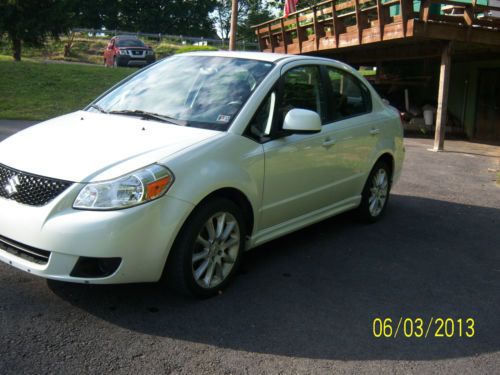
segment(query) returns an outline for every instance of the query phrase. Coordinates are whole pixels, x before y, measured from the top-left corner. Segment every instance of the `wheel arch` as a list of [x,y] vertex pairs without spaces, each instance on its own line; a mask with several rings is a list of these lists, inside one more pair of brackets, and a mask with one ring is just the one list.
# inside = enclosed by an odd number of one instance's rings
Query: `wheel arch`
[[252,234],[254,226],[254,219],[255,219],[253,207],[248,198],[242,191],[236,188],[232,187],[226,187],[224,188],[220,188],[212,192],[203,198],[196,206],[197,207],[207,201],[214,198],[225,198],[235,203],[241,210],[247,226],[247,236],[250,236]]
[[382,161],[386,163],[390,168],[391,180],[394,174],[395,164],[395,160],[393,155],[389,152],[385,152],[380,155],[379,156],[376,161],[372,166],[372,170],[374,166],[375,165],[380,161]]

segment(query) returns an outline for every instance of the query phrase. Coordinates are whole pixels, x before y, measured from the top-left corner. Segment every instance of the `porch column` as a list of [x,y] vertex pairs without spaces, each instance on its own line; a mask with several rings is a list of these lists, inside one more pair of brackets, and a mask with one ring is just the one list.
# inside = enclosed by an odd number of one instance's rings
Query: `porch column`
[[443,151],[444,147],[444,140],[446,127],[448,99],[449,83],[451,63],[451,41],[445,45],[445,46],[442,52],[441,59],[439,86],[435,133],[434,146],[432,151]]

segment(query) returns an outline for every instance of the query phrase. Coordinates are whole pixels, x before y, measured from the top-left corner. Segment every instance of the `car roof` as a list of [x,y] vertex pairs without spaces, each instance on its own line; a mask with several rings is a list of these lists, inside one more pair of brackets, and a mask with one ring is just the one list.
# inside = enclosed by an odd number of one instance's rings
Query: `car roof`
[[216,56],[238,58],[249,59],[270,62],[274,63],[278,61],[285,60],[305,60],[330,61],[330,62],[334,60],[310,56],[285,54],[275,53],[255,52],[239,51],[197,51],[195,52],[190,52],[182,54],[184,55],[211,56]]

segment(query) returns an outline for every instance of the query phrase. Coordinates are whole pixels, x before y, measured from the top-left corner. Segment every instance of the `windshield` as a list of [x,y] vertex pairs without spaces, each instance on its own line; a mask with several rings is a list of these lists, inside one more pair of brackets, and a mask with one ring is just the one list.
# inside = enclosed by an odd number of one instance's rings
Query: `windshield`
[[258,85],[273,67],[272,63],[253,60],[213,56],[184,56],[180,55],[169,58],[158,64],[138,74],[109,93],[96,102],[90,111],[97,111],[96,107],[103,112],[124,112],[147,113],[172,119],[172,123],[226,131],[236,115]]
[[116,43],[116,46],[119,47],[142,47],[146,46],[144,44],[141,40],[135,39],[118,39]]

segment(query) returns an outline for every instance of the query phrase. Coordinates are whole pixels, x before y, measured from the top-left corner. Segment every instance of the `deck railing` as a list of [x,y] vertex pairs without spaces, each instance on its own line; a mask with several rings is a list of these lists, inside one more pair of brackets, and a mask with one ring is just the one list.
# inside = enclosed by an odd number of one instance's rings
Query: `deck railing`
[[[405,0],[335,0],[321,2],[314,6],[300,10],[285,17],[276,19],[254,26],[258,39],[260,51],[297,54],[370,43],[413,36],[413,26],[415,21],[420,21],[424,23],[443,23],[472,28],[479,28],[500,29],[500,19],[490,16],[490,11],[500,11],[500,7],[481,5],[474,0],[469,3],[451,0],[425,0],[421,1]],[[453,10],[453,14],[445,13],[445,10]]]

